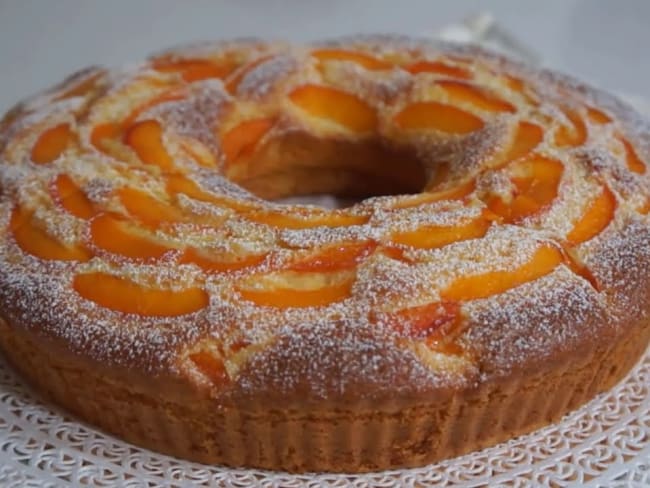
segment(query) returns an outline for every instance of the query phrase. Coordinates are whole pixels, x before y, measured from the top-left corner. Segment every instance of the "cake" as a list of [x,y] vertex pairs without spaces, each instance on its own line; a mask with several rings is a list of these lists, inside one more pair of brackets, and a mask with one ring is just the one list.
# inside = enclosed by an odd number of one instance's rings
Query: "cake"
[[[621,380],[647,348],[650,304],[650,198],[646,163],[650,155],[650,124],[621,101],[565,75],[529,67],[477,48],[394,36],[366,36],[300,45],[246,39],[178,47],[122,69],[89,68],[15,107],[0,121],[0,343],[6,357],[39,392],[88,422],[139,446],[203,463],[293,471],[359,472],[422,465],[503,441],[555,421]],[[282,198],[325,193],[357,200],[348,207],[332,209],[281,203]]]

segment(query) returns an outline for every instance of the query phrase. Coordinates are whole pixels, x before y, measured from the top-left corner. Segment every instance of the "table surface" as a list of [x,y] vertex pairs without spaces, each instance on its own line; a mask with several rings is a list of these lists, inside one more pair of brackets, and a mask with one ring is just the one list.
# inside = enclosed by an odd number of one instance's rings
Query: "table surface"
[[117,65],[139,59],[164,47],[188,41],[249,36],[290,39],[299,41],[362,32],[393,32],[418,35],[434,32],[445,25],[488,9],[507,30],[540,53],[546,65],[582,77],[612,91],[650,97],[650,30],[646,25],[650,18],[650,0],[543,0],[495,0],[487,4],[478,0],[434,1],[426,0],[197,0],[119,0],[103,1],[65,0],[0,0],[0,112],[4,112],[18,100],[58,81],[73,71],[91,64]]

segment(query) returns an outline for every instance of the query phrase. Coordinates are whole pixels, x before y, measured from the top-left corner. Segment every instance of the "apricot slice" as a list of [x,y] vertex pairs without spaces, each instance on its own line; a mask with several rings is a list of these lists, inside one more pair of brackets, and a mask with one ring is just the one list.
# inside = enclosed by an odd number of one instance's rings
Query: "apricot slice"
[[143,163],[157,166],[165,171],[173,170],[174,165],[173,161],[163,144],[162,135],[162,128],[158,122],[154,120],[145,120],[131,125],[124,135],[124,142],[134,150],[139,158]]
[[78,82],[74,84],[59,95],[53,100],[57,101],[77,97],[81,97],[86,95],[92,91],[95,87],[99,78],[105,73],[103,71],[99,71],[91,75],[82,81]]
[[305,258],[299,260],[289,265],[287,269],[294,271],[338,271],[355,267],[355,266],[368,256],[373,253],[377,246],[376,242],[372,241],[366,241],[355,243],[346,243],[327,247],[320,251]]
[[164,223],[172,223],[183,222],[187,220],[182,211],[170,204],[163,202],[147,193],[129,187],[125,187],[117,190],[118,197],[130,215],[135,217],[146,225],[156,227]]
[[625,150],[626,156],[626,162],[629,169],[634,172],[640,174],[645,174],[646,170],[646,166],[643,162],[638,156],[634,148],[630,142],[624,137],[618,136],[619,139],[623,145]]
[[394,117],[394,121],[399,128],[406,129],[432,129],[447,133],[458,134],[467,134],[483,128],[484,124],[480,118],[470,113],[452,106],[436,102],[418,102],[407,106]]
[[612,121],[611,117],[604,113],[604,112],[593,107],[587,106],[587,115],[589,120],[597,124],[606,124]]
[[542,141],[544,134],[542,128],[535,124],[523,121],[518,123],[513,140],[504,158],[504,162],[507,162],[515,160],[525,156],[532,152]]
[[297,308],[318,307],[341,301],[349,297],[354,283],[354,278],[350,278],[342,281],[339,283],[316,289],[300,289],[284,288],[262,289],[236,288],[242,298],[258,305],[263,306],[282,308]]
[[446,289],[441,292],[441,297],[448,301],[466,301],[489,297],[501,293],[525,283],[539,278],[548,274],[564,261],[562,253],[556,246],[546,244],[542,246],[537,250],[529,261],[515,269],[504,271],[494,271],[476,275],[462,276],[455,279]]
[[153,61],[152,65],[153,69],[162,72],[178,72],[186,82],[191,82],[203,80],[211,78],[224,78],[231,72],[233,67],[227,63],[221,64],[206,60],[196,59],[173,60],[165,59],[159,59]]
[[360,65],[369,70],[385,70],[393,68],[390,63],[364,53],[338,49],[320,49],[318,50],[312,51],[311,55],[321,61],[349,61]]
[[246,218],[254,222],[285,229],[301,229],[312,228],[321,226],[334,227],[340,227],[365,224],[369,219],[367,216],[332,213],[297,215],[292,215],[280,211],[266,210],[259,210],[257,211],[251,211],[245,214]]
[[407,208],[424,204],[447,200],[453,201],[456,200],[461,200],[471,194],[475,189],[476,185],[474,180],[470,180],[457,186],[431,193],[424,193],[396,204],[393,208]]
[[229,93],[234,94],[244,77],[254,69],[263,63],[271,59],[271,56],[263,56],[254,60],[235,72],[225,85],[226,88]]
[[214,354],[208,351],[201,351],[190,354],[188,357],[194,363],[198,370],[210,380],[213,384],[218,385],[222,384],[228,380],[228,375],[225,367],[223,361]]
[[81,262],[88,261],[92,256],[85,248],[79,245],[68,246],[60,242],[51,236],[44,230],[34,224],[33,219],[33,212],[28,211],[20,207],[15,207],[12,213],[10,223],[10,228],[16,243],[24,252],[44,260],[73,261],[77,261]]
[[68,123],[64,123],[45,130],[39,137],[33,147],[31,153],[31,159],[34,163],[41,164],[45,164],[50,163],[55,160],[74,142],[75,137]]
[[593,200],[585,213],[574,225],[571,231],[567,234],[566,239],[570,245],[576,245],[588,241],[602,232],[609,224],[613,218],[617,205],[616,199],[607,186],[604,185],[599,195]]
[[275,122],[275,118],[260,118],[243,122],[226,132],[222,138],[221,143],[221,147],[227,161],[232,162],[242,157],[250,156],[260,140],[273,126]]
[[94,127],[91,133],[90,138],[91,144],[100,151],[110,156],[110,148],[104,143],[108,140],[114,140],[120,137],[122,130],[120,124],[109,122],[107,123],[99,124]]
[[517,175],[511,178],[517,190],[511,204],[506,204],[498,197],[488,201],[488,208],[507,222],[518,222],[541,211],[550,205],[557,196],[559,185],[563,174],[564,166],[559,161],[539,156],[533,156],[512,165],[512,170]]
[[565,125],[560,126],[556,131],[554,138],[555,144],[560,147],[575,147],[584,144],[587,138],[587,128],[582,118],[575,112],[571,110],[563,110],[563,111],[572,124],[572,128]]
[[161,244],[145,234],[131,223],[116,216],[105,214],[100,214],[91,221],[90,232],[93,244],[99,248],[112,253],[132,259],[147,260],[159,259],[172,249],[171,247]]
[[442,301],[403,309],[393,313],[387,314],[386,320],[391,327],[401,333],[410,337],[422,339],[441,332],[445,332],[457,324],[460,318],[460,307],[458,302]]
[[490,225],[490,221],[482,216],[468,222],[454,226],[447,226],[427,225],[412,231],[405,231],[392,234],[391,241],[395,243],[417,248],[428,249],[440,248],[453,243],[471,239],[483,237],[487,231]]
[[260,265],[266,258],[268,254],[236,256],[234,255],[226,256],[222,255],[216,256],[212,253],[190,247],[184,251],[179,261],[181,264],[195,264],[203,270],[209,273],[229,272]]
[[180,174],[167,175],[166,182],[166,189],[168,193],[172,195],[183,194],[193,199],[198,201],[223,205],[236,211],[244,212],[252,209],[251,205],[228,198],[214,195],[203,190],[192,180]]
[[453,101],[467,103],[478,109],[493,112],[508,112],[513,113],[517,110],[513,105],[499,98],[486,90],[474,85],[464,82],[449,80],[443,80],[436,82]]
[[209,302],[209,296],[203,289],[196,287],[191,287],[176,291],[172,290],[155,288],[144,286],[122,277],[102,272],[93,272],[76,275],[73,280],[73,288],[80,296],[101,306],[118,312],[148,316],[167,317],[184,315],[198,311],[208,306]]
[[334,122],[358,133],[375,131],[377,126],[377,115],[374,109],[355,95],[331,87],[309,84],[294,89],[289,95],[290,100],[297,106],[312,116]]
[[72,215],[81,219],[87,220],[93,217],[96,213],[94,204],[90,201],[86,195],[67,174],[61,174],[55,179],[53,187],[55,199]]
[[425,72],[438,74],[461,79],[470,79],[472,76],[468,70],[439,61],[419,61],[405,67],[406,70],[412,74],[424,73]]

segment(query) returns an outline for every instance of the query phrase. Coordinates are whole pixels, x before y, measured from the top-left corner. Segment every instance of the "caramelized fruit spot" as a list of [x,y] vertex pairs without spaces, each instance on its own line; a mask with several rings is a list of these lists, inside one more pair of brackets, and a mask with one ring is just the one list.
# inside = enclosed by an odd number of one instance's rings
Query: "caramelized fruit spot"
[[350,61],[358,64],[369,70],[387,70],[393,68],[390,63],[364,53],[337,49],[320,49],[312,52],[311,55],[321,61]]
[[87,220],[93,217],[96,213],[95,207],[85,194],[67,174],[61,174],[54,180],[53,192],[55,200],[72,215],[81,219]]
[[490,225],[490,221],[482,216],[468,222],[454,226],[440,226],[430,225],[424,226],[412,231],[407,231],[395,233],[391,236],[392,242],[417,248],[430,249],[443,247],[453,243],[471,239],[483,237],[487,231]]
[[146,316],[169,317],[193,313],[206,307],[209,303],[209,296],[203,289],[194,287],[176,291],[149,287],[138,284],[128,279],[101,272],[92,272],[74,276],[73,287],[77,293],[87,300],[94,302],[101,306],[115,311]]
[[432,129],[447,133],[460,134],[466,134],[483,128],[484,124],[480,118],[470,113],[449,105],[442,104],[437,102],[418,102],[410,105],[405,108],[393,118],[397,126],[404,129]]
[[132,148],[143,163],[148,164],[155,165],[166,171],[171,170],[174,166],[173,162],[166,149],[163,144],[162,135],[162,129],[159,123],[154,120],[145,120],[131,125],[124,135],[124,142]]
[[468,103],[478,109],[493,112],[509,112],[514,113],[516,110],[513,105],[499,98],[495,95],[483,89],[468,83],[450,80],[443,80],[436,82],[453,101]]
[[472,76],[470,72],[457,66],[450,65],[440,61],[418,61],[406,67],[405,69],[412,74],[416,74],[425,72],[434,73],[460,79],[470,79]]
[[198,370],[210,380],[213,384],[218,385],[222,384],[228,380],[228,375],[222,360],[212,353],[208,351],[199,351],[189,355],[189,359],[194,363]]
[[334,122],[358,133],[375,131],[377,124],[377,116],[375,110],[355,95],[336,89],[324,86],[314,85],[305,85],[295,89],[290,93],[289,97],[294,104],[312,116]]
[[366,241],[365,242],[338,244],[333,246],[329,246],[322,250],[305,258],[298,260],[287,267],[288,270],[297,271],[336,271],[353,268],[360,262],[368,256],[373,253],[378,245],[373,241]]
[[172,249],[155,241],[154,238],[145,234],[131,223],[118,217],[107,214],[100,214],[92,220],[90,227],[91,238],[94,245],[108,252],[132,259],[147,260],[154,260],[160,258]]
[[41,164],[47,164],[57,159],[76,139],[68,123],[64,123],[46,130],[40,135],[33,147],[31,153],[31,158],[34,163]]
[[613,218],[617,204],[615,197],[606,185],[604,186],[599,194],[593,201],[583,216],[576,223],[573,228],[568,234],[566,238],[569,244],[576,245],[588,241],[602,232],[609,224]]
[[258,305],[281,308],[297,308],[318,307],[341,301],[349,297],[354,282],[354,278],[349,278],[334,284],[315,289],[302,289],[284,288],[262,289],[238,288],[238,290],[243,299],[253,302]]
[[72,246],[68,246],[60,242],[51,236],[44,230],[34,224],[32,217],[34,213],[16,206],[12,213],[10,223],[10,229],[18,246],[26,253],[44,260],[75,261],[85,262],[89,260],[92,256],[86,249],[78,245]]
[[563,260],[563,255],[557,247],[547,244],[540,247],[529,261],[514,269],[506,271],[493,271],[478,275],[462,276],[454,280],[441,294],[442,298],[449,301],[464,301],[490,297],[546,275],[555,269]]
[[203,270],[209,273],[229,272],[260,265],[266,258],[268,254],[254,255],[225,255],[222,253],[215,255],[215,253],[193,248],[189,248],[184,251],[179,261],[182,264],[195,264]]
[[226,132],[222,138],[221,145],[224,154],[228,162],[233,162],[238,159],[252,154],[259,141],[271,128],[275,122],[274,118],[261,118],[243,122]]
[[56,97],[54,101],[57,101],[77,97],[81,97],[86,95],[92,91],[95,87],[98,80],[104,73],[102,71],[98,71],[98,72],[94,74],[89,76],[82,81],[75,84]]

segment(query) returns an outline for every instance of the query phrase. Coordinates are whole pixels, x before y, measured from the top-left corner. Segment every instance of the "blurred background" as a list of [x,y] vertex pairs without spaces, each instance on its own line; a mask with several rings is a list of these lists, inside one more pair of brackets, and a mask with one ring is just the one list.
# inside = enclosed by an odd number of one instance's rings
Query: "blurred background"
[[505,30],[539,53],[544,65],[575,75],[614,92],[650,98],[650,0],[496,0],[489,2],[477,0],[434,1],[428,0],[114,0],[107,1],[61,0],[0,0],[0,112],[4,112],[19,99],[51,85],[77,69],[92,64],[116,65],[141,59],[148,54],[179,43],[198,40],[253,36],[301,41],[362,32],[392,32],[416,35],[434,34],[445,26],[480,12],[490,12]]

